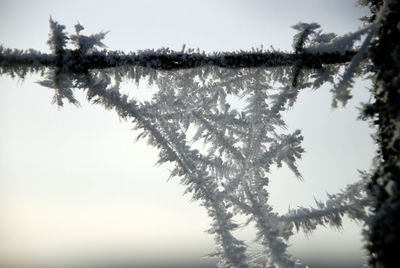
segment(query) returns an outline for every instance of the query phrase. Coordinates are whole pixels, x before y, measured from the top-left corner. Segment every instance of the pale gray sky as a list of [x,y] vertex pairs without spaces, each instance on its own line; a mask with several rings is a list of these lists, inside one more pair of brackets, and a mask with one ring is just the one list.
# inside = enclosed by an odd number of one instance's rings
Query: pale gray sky
[[[67,105],[61,110],[51,104],[52,92],[34,82],[41,77],[33,75],[23,82],[0,76],[0,258],[17,258],[32,263],[47,263],[79,256],[83,259],[102,256],[105,260],[122,256],[137,262],[208,263],[201,257],[214,250],[213,237],[203,232],[208,228],[209,220],[203,208],[189,202],[190,196],[182,196],[184,189],[175,178],[167,183],[168,166],[154,167],[158,152],[143,142],[134,143],[135,134],[129,122],[121,122],[115,113],[87,103],[81,99],[82,109]],[[0,43],[6,47],[26,49],[33,48],[47,52],[48,20],[50,15],[72,32],[74,24],[78,21],[86,27],[86,33],[94,33],[102,30],[110,31],[105,40],[109,49],[126,51],[166,46],[179,50],[183,44],[208,51],[228,51],[263,46],[290,50],[292,37],[295,31],[289,27],[300,21],[320,23],[324,30],[341,34],[355,30],[361,25],[358,20],[366,11],[347,0],[263,1],[259,0],[145,1],[8,1],[0,0]],[[314,196],[324,201],[326,192],[334,193],[347,184],[358,179],[357,170],[369,169],[374,149],[367,123],[355,120],[358,115],[356,107],[369,96],[365,83],[359,82],[353,92],[355,96],[345,109],[332,110],[328,85],[316,91],[306,90],[301,94],[295,107],[286,114],[288,126],[292,129],[301,128],[305,137],[304,146],[307,151],[299,165],[306,182],[299,182],[286,170],[275,171],[271,176],[271,202],[280,213],[289,207],[313,205]],[[307,240],[301,232],[292,239],[291,252],[311,263],[318,256],[328,262],[339,261],[359,262],[362,255],[361,226],[346,221],[344,228],[341,232],[321,228]],[[253,230],[243,232],[239,235],[251,241]],[[132,84],[126,84],[124,90],[135,90]]]

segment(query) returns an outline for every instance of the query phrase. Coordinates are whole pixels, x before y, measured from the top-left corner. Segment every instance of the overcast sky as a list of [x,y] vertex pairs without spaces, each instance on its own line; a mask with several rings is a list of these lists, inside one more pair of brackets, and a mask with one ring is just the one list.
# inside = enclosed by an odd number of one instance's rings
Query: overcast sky
[[[210,222],[203,208],[189,201],[190,196],[182,196],[184,189],[176,179],[166,182],[169,175],[168,166],[154,167],[158,152],[143,141],[135,143],[132,123],[120,121],[115,113],[86,103],[81,97],[82,108],[68,105],[61,109],[50,103],[53,92],[35,83],[41,77],[34,75],[23,81],[0,76],[0,259],[17,259],[32,263],[64,263],[72,259],[77,262],[102,257],[103,262],[125,258],[138,263],[206,264],[211,262],[201,257],[214,250],[213,237],[205,233]],[[49,53],[46,43],[49,29],[48,23],[49,17],[67,26],[67,31],[72,32],[74,24],[78,21],[86,27],[85,33],[109,31],[105,40],[108,49],[127,51],[140,49],[166,47],[180,50],[183,45],[208,51],[230,51],[261,46],[290,50],[292,37],[295,31],[289,27],[299,22],[319,22],[325,31],[341,34],[356,30],[360,25],[359,18],[368,12],[347,0],[264,1],[260,0],[144,1],[8,1],[0,0],[0,44],[6,47],[23,49],[32,48]],[[368,170],[375,150],[367,122],[357,121],[359,102],[368,100],[367,82],[358,82],[353,91],[354,97],[345,109],[331,110],[331,96],[328,85],[316,91],[303,90],[295,106],[285,114],[290,129],[302,129],[305,138],[304,145],[307,152],[299,164],[305,182],[299,182],[286,170],[275,170],[271,175],[271,202],[278,212],[286,212],[288,207],[314,205],[314,197],[324,200],[327,192],[333,193],[359,178],[356,170]],[[342,231],[321,228],[308,239],[301,232],[291,240],[291,252],[309,263],[320,261],[328,262],[358,263],[362,259],[361,225],[346,221]],[[239,232],[239,236],[252,241],[253,230]],[[147,88],[136,89],[128,83],[123,86],[134,95]]]

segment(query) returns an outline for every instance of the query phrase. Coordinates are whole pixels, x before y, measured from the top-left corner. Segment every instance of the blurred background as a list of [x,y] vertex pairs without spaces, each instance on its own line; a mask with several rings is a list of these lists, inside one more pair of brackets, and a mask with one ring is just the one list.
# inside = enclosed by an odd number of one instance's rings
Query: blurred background
[[[142,141],[136,142],[132,123],[119,120],[116,113],[88,103],[80,98],[82,107],[67,105],[61,109],[51,103],[52,91],[37,84],[41,76],[31,75],[23,81],[0,76],[0,267],[47,267],[52,268],[105,267],[200,268],[215,267],[215,260],[203,257],[214,250],[213,237],[204,232],[210,223],[205,210],[183,193],[184,189],[176,178],[167,182],[170,169],[167,165],[156,167],[157,151]],[[182,45],[207,51],[231,51],[263,46],[290,51],[294,30],[290,27],[299,22],[318,22],[326,32],[334,32],[340,35],[358,29],[361,25],[359,18],[368,14],[367,10],[348,0],[304,0],[300,1],[278,0],[213,0],[191,1],[187,0],[109,1],[43,1],[0,0],[0,42],[4,47],[24,49],[32,48],[49,53],[46,43],[49,30],[49,17],[67,26],[67,32],[73,32],[73,25],[79,21],[86,29],[85,34],[109,31],[104,41],[110,50],[134,51],[139,49],[169,47],[180,51]],[[327,192],[335,193],[347,184],[358,180],[358,170],[369,170],[375,149],[368,123],[357,120],[359,103],[369,100],[368,82],[358,81],[353,91],[354,97],[345,108],[332,109],[329,84],[315,91],[305,90],[301,93],[295,106],[284,115],[290,130],[301,129],[305,137],[304,146],[307,151],[299,164],[305,182],[299,182],[287,169],[272,170],[270,186],[271,203],[278,212],[286,212],[289,207],[314,205],[314,197],[325,201]],[[362,225],[345,219],[343,229],[338,230],[322,227],[309,236],[300,232],[291,239],[290,252],[312,268],[359,267],[364,260]],[[155,89],[142,85],[137,88],[131,83],[125,82],[123,90],[129,90],[131,96],[148,97]],[[257,249],[254,239],[254,229],[250,227],[236,233]]]

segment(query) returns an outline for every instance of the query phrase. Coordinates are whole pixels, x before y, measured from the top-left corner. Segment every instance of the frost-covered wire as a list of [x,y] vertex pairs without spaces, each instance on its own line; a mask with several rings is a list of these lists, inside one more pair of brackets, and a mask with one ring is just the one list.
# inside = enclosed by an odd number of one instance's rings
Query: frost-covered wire
[[328,198],[327,201],[323,202],[316,200],[316,208],[311,208],[299,207],[295,209],[289,209],[287,214],[280,216],[280,219],[286,222],[293,223],[297,230],[302,229],[304,232],[308,233],[315,230],[319,225],[328,225],[333,227],[340,228],[342,224],[342,216],[347,215],[351,220],[362,221],[366,218],[367,208],[371,206],[372,199],[368,197],[366,193],[366,179],[349,185],[343,190],[336,194],[328,194]]
[[[357,52],[352,44],[363,32],[339,39],[332,33],[325,34],[318,30],[319,25],[302,23],[294,26],[299,32],[294,39],[294,52],[267,51],[260,49],[224,53],[218,52],[209,54],[191,49],[173,51],[167,48],[129,53],[102,50],[105,46],[102,41],[106,33],[101,33],[87,36],[82,34],[83,26],[77,23],[74,35],[66,35],[65,27],[50,19],[51,31],[48,42],[53,53],[49,55],[32,50],[23,51],[0,48],[0,73],[24,77],[27,72],[44,72],[44,79],[38,83],[55,90],[53,102],[62,107],[64,100],[79,106],[73,92],[78,89],[86,91],[88,99],[92,102],[116,111],[120,117],[133,120],[136,129],[141,130],[138,138],[146,138],[149,144],[159,149],[158,165],[169,161],[176,164],[170,176],[179,177],[187,192],[205,207],[212,221],[209,233],[214,234],[218,248],[215,255],[220,258],[219,267],[249,268],[261,263],[252,263],[245,243],[234,236],[233,231],[238,227],[233,218],[235,213],[242,213],[255,223],[257,230],[257,240],[263,245],[264,267],[285,268],[303,267],[298,260],[288,254],[288,239],[293,233],[293,226],[312,232],[319,224],[339,225],[344,214],[360,220],[364,218],[363,209],[369,205],[368,200],[362,198],[363,189],[359,184],[350,186],[343,192],[329,196],[327,203],[317,202],[317,208],[297,208],[280,217],[268,203],[268,188],[270,168],[273,164],[280,168],[285,163],[297,178],[302,178],[297,163],[304,152],[300,130],[289,134],[281,113],[294,104],[299,90],[308,87],[318,87],[325,82],[333,82],[333,77],[339,75],[339,66],[349,61]],[[140,102],[121,93],[119,87],[122,79],[130,79],[138,83],[144,79],[159,88],[150,101]],[[236,98],[245,102],[244,108],[232,107],[229,98]],[[191,144],[202,142],[205,149],[194,149]],[[344,77],[354,74],[353,61]],[[67,41],[75,45],[76,49],[67,49]],[[334,44],[338,47],[338,51],[328,50]],[[358,53],[365,53],[363,45]]]

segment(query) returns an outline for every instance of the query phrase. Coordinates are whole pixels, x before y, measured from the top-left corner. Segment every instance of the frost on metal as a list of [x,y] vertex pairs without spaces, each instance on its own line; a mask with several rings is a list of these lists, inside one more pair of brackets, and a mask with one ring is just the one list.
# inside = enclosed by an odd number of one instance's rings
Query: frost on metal
[[[329,195],[326,201],[316,201],[316,208],[293,208],[283,215],[278,215],[269,204],[268,187],[271,167],[287,166],[298,179],[302,178],[297,163],[305,151],[301,145],[303,138],[300,131],[288,132],[281,113],[294,104],[299,90],[306,88],[318,88],[326,82],[335,84],[335,78],[342,76],[343,81],[350,73],[359,72],[357,65],[365,59],[356,50],[355,41],[367,31],[362,31],[340,38],[331,33],[326,34],[321,32],[318,24],[301,23],[293,27],[300,32],[295,35],[293,42],[294,53],[257,49],[246,51],[207,54],[189,49],[178,52],[167,49],[138,51],[133,53],[106,51],[102,42],[105,32],[87,36],[82,34],[83,26],[77,23],[74,34],[69,36],[64,31],[65,27],[50,19],[51,31],[48,42],[54,54],[48,55],[31,50],[27,51],[11,50],[0,47],[0,73],[23,77],[30,72],[42,72],[44,77],[40,84],[55,90],[53,102],[62,107],[65,100],[79,106],[73,91],[84,90],[90,102],[116,111],[120,117],[131,121],[141,133],[138,138],[144,138],[159,151],[158,165],[169,161],[175,164],[170,177],[178,177],[188,193],[205,208],[212,222],[208,232],[215,236],[216,250],[210,255],[219,257],[218,267],[246,268],[251,267],[286,268],[305,267],[299,260],[288,253],[288,240],[296,230],[312,231],[319,225],[341,226],[341,218],[346,215],[355,220],[364,221],[370,201],[366,196],[363,181],[350,185],[338,194]],[[246,216],[257,228],[257,240],[263,247],[262,258],[255,258],[248,252],[246,243],[235,237],[233,232],[240,225],[234,221],[234,216],[239,214]],[[149,101],[142,101],[121,93],[118,85],[124,78],[138,82],[145,80],[159,89]],[[345,104],[347,99],[337,89],[334,93],[334,100]],[[350,63],[349,70],[341,74],[341,66]],[[242,109],[231,99],[240,99],[244,104]],[[66,49],[67,42],[71,42],[76,49]],[[195,147],[198,143],[203,144],[202,150]]]

